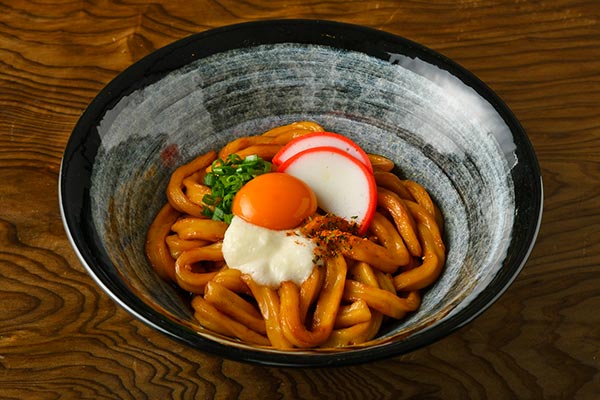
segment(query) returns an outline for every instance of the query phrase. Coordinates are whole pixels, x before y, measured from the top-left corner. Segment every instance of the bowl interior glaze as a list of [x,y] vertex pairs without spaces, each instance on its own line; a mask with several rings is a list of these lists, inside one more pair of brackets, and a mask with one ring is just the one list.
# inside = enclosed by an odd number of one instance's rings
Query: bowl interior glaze
[[[502,293],[523,266],[535,239],[541,211],[541,180],[535,156],[523,130],[507,107],[480,81],[453,62],[421,46],[389,34],[360,27],[321,21],[267,21],[223,28],[192,36],[151,54],[120,75],[100,93],[77,124],[66,150],[61,172],[61,199],[66,227],[79,256],[91,275],[116,301],[143,321],[187,344],[235,359],[275,365],[311,366],[352,364],[404,353],[443,337],[478,315]],[[343,350],[278,351],[251,346],[208,332],[195,322],[186,296],[158,278],[146,261],[143,250],[146,232],[158,209],[166,202],[165,191],[172,170],[201,153],[219,148],[236,137],[262,133],[272,127],[300,120],[313,120],[331,131],[347,135],[369,152],[384,155],[397,163],[396,173],[403,178],[415,180],[425,186],[444,214],[447,261],[443,275],[425,294],[420,310],[402,321],[388,325],[373,342]]]

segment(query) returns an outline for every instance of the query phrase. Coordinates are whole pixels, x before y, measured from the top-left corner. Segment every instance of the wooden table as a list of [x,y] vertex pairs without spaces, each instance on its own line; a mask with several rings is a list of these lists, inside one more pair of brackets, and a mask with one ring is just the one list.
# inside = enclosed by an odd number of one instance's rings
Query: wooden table
[[[600,396],[600,5],[597,0],[501,1],[300,1],[274,2],[263,0],[236,1],[145,0],[97,1],[38,1],[2,0],[0,10],[0,398],[41,399],[245,398],[250,399],[301,398],[395,398],[591,399]],[[538,154],[545,186],[545,208],[539,238],[527,265],[509,290],[483,315],[463,329],[429,347],[404,356],[360,366],[329,369],[280,369],[237,363],[184,347],[136,320],[118,306],[89,278],[68,242],[60,216],[57,190],[59,166],[68,137],[81,113],[103,86],[129,65],[154,50],[193,33],[228,24],[261,19],[292,18],[340,20],[385,30],[415,40],[452,58],[477,75],[504,99],[525,127]]]

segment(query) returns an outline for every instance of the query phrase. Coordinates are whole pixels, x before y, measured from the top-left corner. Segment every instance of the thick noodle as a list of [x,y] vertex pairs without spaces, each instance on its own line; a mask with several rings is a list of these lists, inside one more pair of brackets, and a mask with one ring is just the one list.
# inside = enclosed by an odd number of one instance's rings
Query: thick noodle
[[308,133],[325,130],[314,122],[302,121],[275,128],[260,135],[242,137],[228,143],[218,152],[210,151],[179,167],[172,174],[166,193],[168,201],[156,216],[148,231],[145,252],[149,262],[161,278],[173,282],[182,289],[193,294],[191,303],[195,317],[204,328],[254,345],[269,346],[278,349],[351,346],[367,342],[375,337],[387,319],[401,319],[420,308],[422,291],[436,282],[442,272],[445,261],[445,247],[442,236],[443,224],[442,215],[425,189],[416,182],[402,179],[392,173],[394,162],[380,155],[369,154],[378,188],[378,207],[366,237],[359,237],[348,231],[332,228],[325,216],[316,216],[304,225],[300,230],[338,238],[334,251],[325,252],[322,265],[315,266],[311,275],[300,286],[288,281],[275,288],[259,285],[249,276],[227,266],[222,253],[222,242],[228,225],[202,215],[202,197],[212,191],[202,183],[206,172],[217,157],[223,159],[234,153],[242,157],[255,154],[268,161],[290,140]]

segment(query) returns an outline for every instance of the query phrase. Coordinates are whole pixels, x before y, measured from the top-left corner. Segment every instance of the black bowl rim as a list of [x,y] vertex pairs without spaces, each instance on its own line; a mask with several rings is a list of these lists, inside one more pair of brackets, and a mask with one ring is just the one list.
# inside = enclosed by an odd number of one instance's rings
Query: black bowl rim
[[[543,203],[543,188],[540,170],[533,147],[521,125],[507,105],[485,84],[472,73],[443,55],[411,40],[383,31],[358,25],[333,21],[302,19],[285,19],[248,22],[211,29],[183,38],[153,52],[135,63],[118,75],[97,94],[79,119],[67,143],[61,164],[59,179],[59,198],[61,214],[68,238],[82,264],[98,285],[118,304],[138,319],[178,341],[203,351],[234,360],[274,366],[291,367],[318,367],[351,365],[379,360],[413,351],[446,337],[477,317],[489,307],[505,292],[524,266],[535,243],[541,222]],[[139,299],[111,268],[113,268],[88,217],[89,180],[99,138],[96,129],[97,123],[107,109],[115,105],[123,95],[152,83],[174,69],[188,64],[200,58],[236,48],[279,43],[293,43],[316,44],[357,51],[385,60],[385,49],[392,49],[396,53],[418,58],[449,72],[473,89],[490,103],[509,126],[517,147],[519,163],[527,159],[528,188],[533,208],[524,227],[526,240],[510,244],[515,262],[503,266],[488,287],[493,289],[479,293],[473,301],[456,313],[438,323],[436,329],[428,329],[412,334],[409,339],[380,346],[330,353],[279,353],[229,346],[203,338],[191,329],[177,324]],[[73,188],[70,182],[84,183]]]

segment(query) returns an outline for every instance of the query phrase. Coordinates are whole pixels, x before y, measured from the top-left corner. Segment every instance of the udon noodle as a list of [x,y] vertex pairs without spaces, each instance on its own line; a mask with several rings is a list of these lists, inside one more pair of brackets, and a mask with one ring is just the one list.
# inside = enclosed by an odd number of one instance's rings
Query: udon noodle
[[249,276],[227,266],[222,253],[223,238],[228,226],[225,222],[212,220],[203,214],[203,197],[212,190],[203,184],[203,179],[214,160],[234,153],[242,157],[255,154],[268,161],[287,143],[294,138],[312,132],[324,131],[322,127],[312,122],[298,122],[270,130],[262,135],[242,137],[227,144],[218,152],[210,151],[177,168],[172,175],[166,191],[168,201],[157,214],[147,233],[146,256],[158,275],[192,294],[191,306],[195,317],[204,328],[250,344],[273,347],[277,349],[350,346],[367,342],[375,337],[387,319],[400,319],[417,310],[421,302],[421,292],[438,279],[445,263],[445,247],[442,237],[443,222],[440,212],[425,189],[415,182],[401,179],[393,173],[394,163],[383,156],[369,154],[378,190],[378,207],[366,237],[360,237],[327,215],[317,215],[309,219],[300,229],[317,242],[324,237],[336,239],[327,242],[322,266],[315,266],[310,276],[300,286],[287,280],[278,287],[260,286]]

